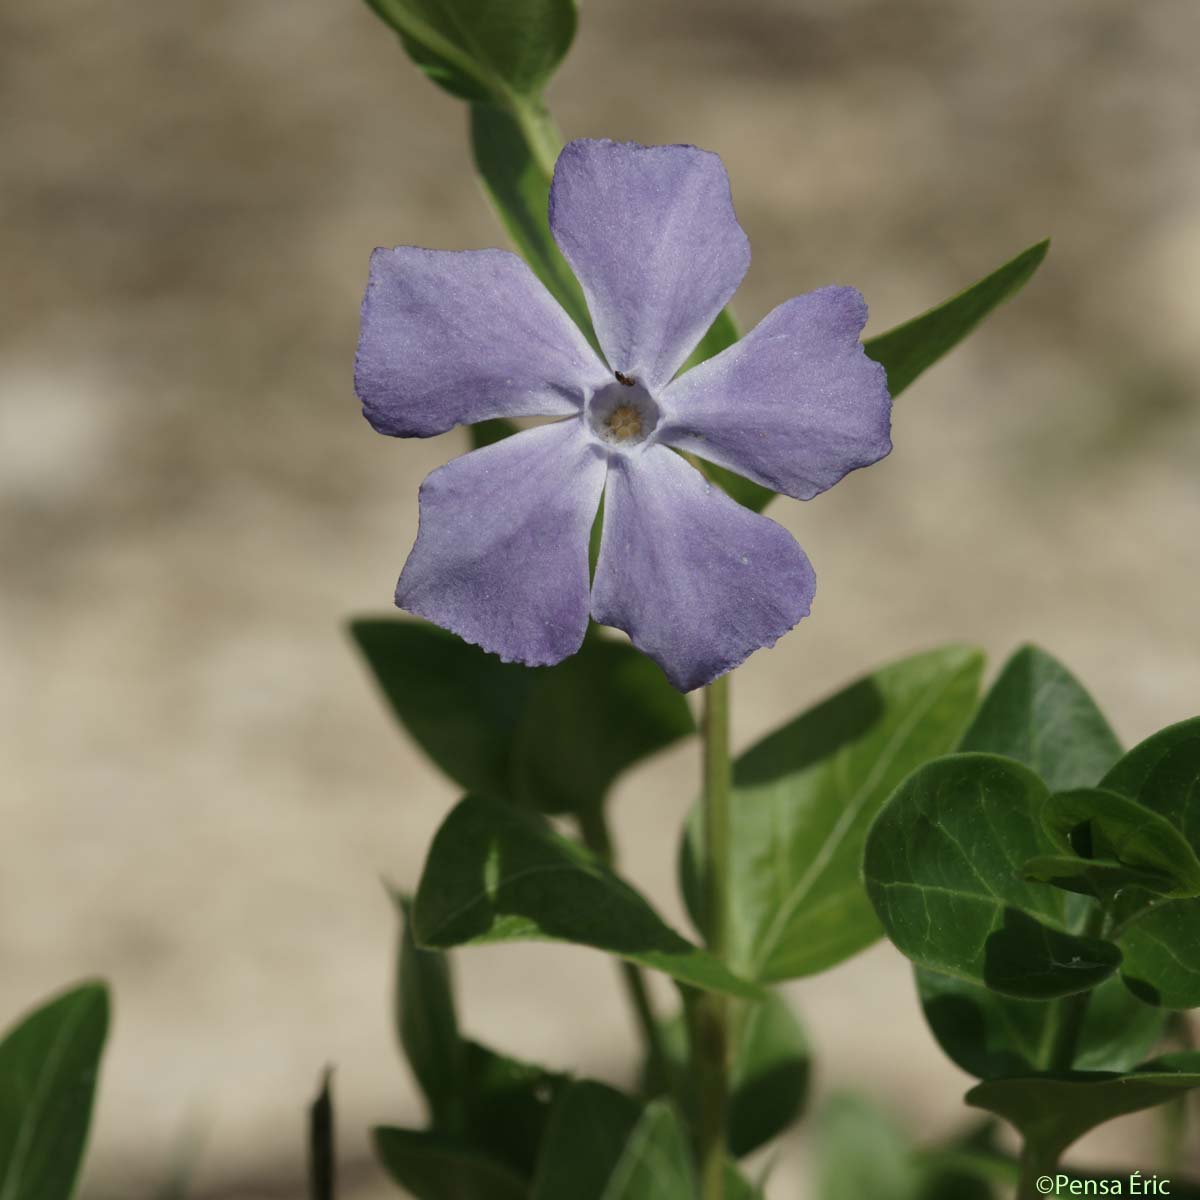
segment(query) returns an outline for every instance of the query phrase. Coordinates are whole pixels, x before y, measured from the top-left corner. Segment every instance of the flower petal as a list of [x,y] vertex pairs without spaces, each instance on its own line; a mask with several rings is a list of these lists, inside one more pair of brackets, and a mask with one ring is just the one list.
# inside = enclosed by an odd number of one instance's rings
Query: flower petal
[[808,613],[815,589],[815,576],[806,556],[788,532],[774,522],[743,508],[709,483],[679,456],[663,446],[652,446],[640,455],[613,455],[607,482],[602,544],[592,592],[592,613],[597,621],[626,630],[635,645],[660,665],[673,685],[683,692],[701,686],[741,663],[755,650],[772,644]]
[[378,432],[396,436],[432,436],[462,424],[503,416],[568,415],[580,411],[585,389],[607,383],[612,377],[572,321],[519,257],[503,250],[440,251],[405,246],[373,251],[362,313],[362,327],[355,367],[355,387],[367,418]]
[[724,466],[765,486],[799,499],[808,499],[831,486],[851,470],[871,464],[890,452],[890,402],[884,368],[867,357],[858,339],[868,310],[855,288],[826,287],[788,301],[771,312],[748,335],[718,355],[686,372],[668,388],[661,399],[668,415],[659,431],[660,440]]
[[588,539],[605,481],[603,452],[587,438],[579,419],[532,428],[453,460],[430,474],[421,486],[419,535],[397,585],[396,604],[443,627],[505,660],[537,666],[554,664],[574,653],[582,643],[588,622]]
[[691,146],[646,146],[608,141],[579,140],[568,143],[558,159],[550,195],[549,220],[555,239],[583,287],[599,340],[613,370],[635,377],[653,392],[670,380],[741,282],[750,261],[749,244],[734,215],[728,179],[719,157]]

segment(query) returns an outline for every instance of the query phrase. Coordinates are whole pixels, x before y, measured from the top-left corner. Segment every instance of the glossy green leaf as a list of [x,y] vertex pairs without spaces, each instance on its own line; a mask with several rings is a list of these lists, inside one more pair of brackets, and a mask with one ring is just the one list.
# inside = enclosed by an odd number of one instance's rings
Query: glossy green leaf
[[[783,996],[771,991],[762,1002],[742,1008],[733,1022],[734,1044],[730,1074],[730,1092],[727,1133],[730,1152],[739,1159],[764,1145],[796,1122],[806,1103],[811,1067],[811,1054],[806,1033]],[[662,1040],[676,1079],[686,1083],[675,1099],[694,1123],[695,1094],[687,1084],[688,1072],[689,1037],[682,1013],[661,1025]],[[648,1063],[642,1072],[648,1088],[662,1090],[660,1081],[651,1080]]]
[[406,898],[396,897],[402,915],[396,989],[396,1022],[399,1041],[420,1088],[426,1099],[433,1125],[443,1128],[455,1128],[461,1122],[465,1063],[464,1043],[459,1034],[448,955],[417,947],[411,930],[411,904]]
[[9,1031],[0,1043],[0,1199],[5,1200],[69,1200],[73,1192],[89,1129],[99,1064],[108,1029],[109,1003],[107,988],[101,983],[88,983],[70,990],[38,1008]]
[[336,1190],[334,1115],[331,1085],[331,1071],[326,1070],[319,1093],[309,1108],[309,1190],[310,1200],[335,1200]]
[[[1181,899],[1148,905],[1141,913],[1124,921],[1126,927],[1118,940],[1124,955],[1122,977],[1132,992],[1145,1002],[1173,1010],[1200,1007],[1200,964],[1194,948],[1200,945],[1200,899]],[[1161,730],[1135,747],[1110,770],[1101,783],[1105,789],[1123,795],[1170,822],[1195,850],[1200,850],[1200,718],[1194,718]]]
[[[769,982],[823,971],[872,944],[882,932],[859,879],[862,849],[868,827],[889,793],[916,767],[954,747],[974,707],[983,660],[979,651],[952,645],[893,663],[847,687],[770,735],[738,758],[734,766],[732,891],[733,895],[732,948],[734,968]],[[693,863],[699,816],[694,812],[682,861],[682,882],[690,911],[701,928],[700,895]]]
[[1048,1163],[1055,1161],[1067,1147],[1090,1130],[1114,1118],[1164,1103],[1186,1091],[1200,1086],[1200,1052],[1167,1055],[1126,1074],[1076,1072],[1058,1075],[1038,1075],[990,1080],[980,1084],[966,1094],[966,1103],[991,1111],[1011,1122]]
[[1120,936],[1119,943],[1123,954],[1122,977],[1127,987],[1142,1001],[1169,1009],[1187,1009],[1200,1007],[1200,907],[1200,899],[1167,901],[1141,917]]
[[1081,788],[1048,796],[1042,811],[1043,823],[1061,851],[1078,850],[1079,831],[1086,829],[1086,853],[1088,857],[1115,860],[1116,864],[1134,868],[1150,877],[1150,883],[1143,882],[1139,885],[1148,887],[1160,877],[1165,886],[1152,889],[1177,899],[1200,895],[1200,860],[1184,836],[1169,820],[1152,809],[1119,793],[1100,788]]
[[867,839],[864,867],[867,890],[890,939],[919,965],[1019,998],[1046,999],[1090,989],[1116,970],[1121,955],[1111,943],[1068,933],[1067,893],[1022,879],[1021,870],[1030,859],[1053,850],[1039,817],[1047,793],[1039,777],[1013,760],[982,754],[958,754],[929,763],[908,777],[884,806]]
[[391,1178],[418,1200],[528,1200],[528,1186],[521,1177],[502,1164],[448,1134],[381,1127],[373,1130],[373,1141],[377,1157]]
[[1112,768],[1101,786],[1134,799],[1167,820],[1185,837],[1196,852],[1200,854],[1200,718],[1194,718],[1162,730],[1141,743]]
[[476,167],[484,188],[514,246],[550,292],[594,345],[598,346],[583,292],[552,236],[548,222],[549,179],[520,126],[507,111],[488,105],[474,104],[471,109],[471,141]]
[[684,984],[753,999],[759,994],[755,986],[736,977],[721,962],[669,929],[641,896],[580,845],[557,834],[538,818],[505,805],[469,797],[452,811],[436,835],[425,866],[414,907],[415,934],[426,948],[520,940],[555,940],[590,946],[668,974]]
[[[1055,1001],[1022,1000],[1003,996],[983,986],[917,967],[916,980],[925,1017],[942,1050],[962,1069],[980,1078],[1033,1073],[1049,1065],[1058,1007]],[[1104,980],[1091,993],[1077,1047],[1075,1065],[1082,1070],[1126,1071],[1142,1060],[1160,1038],[1164,1024],[1163,1012],[1138,1001],[1116,977]]]
[[366,0],[372,9],[399,34],[408,52],[432,80],[458,97],[475,100],[503,100],[510,96],[529,97],[536,96],[564,56],[574,36],[577,20],[574,0],[506,0],[501,4],[482,4],[477,0]]
[[1057,660],[1035,646],[1023,646],[1008,660],[987,694],[958,749],[1001,755],[1019,761],[1038,774],[1052,791],[1094,786],[1120,756],[1122,750],[1108,723],[1082,685]]
[[867,354],[886,368],[891,396],[896,397],[926,370],[963,340],[993,309],[1016,293],[1030,279],[1045,257],[1049,247],[1049,240],[1031,246],[1001,267],[949,300],[885,333],[869,339],[864,343]]
[[685,699],[670,686],[658,668],[629,645],[590,633],[579,653],[557,666],[534,670],[502,661],[432,625],[401,619],[369,619],[352,622],[351,631],[398,719],[435,764],[470,793],[551,812],[584,811],[599,804],[618,775],[636,762],[693,731],[695,725]]
[[1078,894],[1095,898],[1105,905],[1111,904],[1132,888],[1142,889],[1161,895],[1172,892],[1177,882],[1169,877],[1126,866],[1115,859],[1082,858],[1071,854],[1063,853],[1038,856],[1026,863],[1022,870],[1023,877],[1029,881],[1046,883]]

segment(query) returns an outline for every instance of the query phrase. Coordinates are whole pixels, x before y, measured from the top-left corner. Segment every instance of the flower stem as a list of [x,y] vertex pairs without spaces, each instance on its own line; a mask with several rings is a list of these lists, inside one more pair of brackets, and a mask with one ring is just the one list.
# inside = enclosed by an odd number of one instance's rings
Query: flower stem
[[[619,967],[629,1002],[634,1014],[643,1041],[650,1078],[669,1090],[672,1082],[670,1061],[666,1053],[660,1026],[642,970],[632,963],[621,959]],[[601,804],[576,814],[583,842],[608,865],[615,865],[615,852],[605,813]]]
[[[705,690],[702,734],[704,743],[702,848],[705,936],[708,948],[717,958],[727,959],[729,951],[730,901],[730,809],[731,775],[729,744],[729,677],[723,675]],[[702,1200],[724,1200],[729,1055],[729,1003],[726,997],[706,991],[695,997],[690,1008],[693,1069],[696,1081],[699,1116],[697,1134]]]

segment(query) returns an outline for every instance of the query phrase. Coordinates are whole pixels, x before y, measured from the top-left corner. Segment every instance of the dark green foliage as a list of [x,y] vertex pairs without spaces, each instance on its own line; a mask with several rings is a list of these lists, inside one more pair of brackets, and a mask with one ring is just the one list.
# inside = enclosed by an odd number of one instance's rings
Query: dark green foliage
[[0,1043],[0,1196],[5,1200],[70,1200],[85,1148],[99,1066],[109,1024],[109,991],[102,983],[88,983],[72,989],[37,1009],[12,1028]]

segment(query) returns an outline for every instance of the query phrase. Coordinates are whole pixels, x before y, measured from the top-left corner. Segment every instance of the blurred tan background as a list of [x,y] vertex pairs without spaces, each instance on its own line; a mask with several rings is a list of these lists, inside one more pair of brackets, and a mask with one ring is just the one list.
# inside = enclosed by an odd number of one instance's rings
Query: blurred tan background
[[[415,530],[417,483],[463,444],[460,435],[407,444],[376,437],[359,417],[350,379],[368,251],[402,241],[453,249],[503,243],[470,172],[460,105],[430,86],[363,5],[350,0],[213,0],[203,5],[67,0],[0,8],[0,480],[3,587],[0,632],[0,1022],[78,976],[101,973],[115,985],[116,1013],[84,1195],[146,1198],[187,1169],[191,1196],[263,1200],[302,1195],[302,1112],[324,1063],[335,1062],[347,1200],[393,1194],[366,1161],[366,1125],[417,1119],[415,1092],[392,1047],[388,1013],[393,925],[380,877],[411,884],[453,791],[393,729],[340,628],[346,614],[384,610]],[[738,743],[878,661],[953,638],[981,642],[997,660],[1025,638],[1052,648],[1090,684],[1129,743],[1199,709],[1200,455],[1200,7],[1191,0],[723,0],[590,0],[551,99],[566,134],[696,143],[723,154],[755,259],[734,306],[747,326],[787,296],[827,283],[855,283],[869,298],[874,333],[940,300],[1047,233],[1056,242],[1029,290],[898,402],[893,456],[812,503],[774,509],[808,549],[821,581],[814,616],[738,675]],[[827,976],[791,987],[818,1047],[818,1091],[858,1086],[897,1106],[922,1136],[953,1128],[968,1079],[940,1058],[917,1013],[904,961],[884,945]],[[459,955],[466,1025],[510,1051],[618,1081],[629,1029],[607,961],[586,951],[527,948]],[[627,870],[679,922],[669,851],[696,779],[693,748],[682,748],[627,778],[614,804]],[[1126,1121],[1083,1146],[1084,1157],[1148,1150],[1148,1127]],[[775,1197],[805,1197],[802,1136],[785,1144]]]

